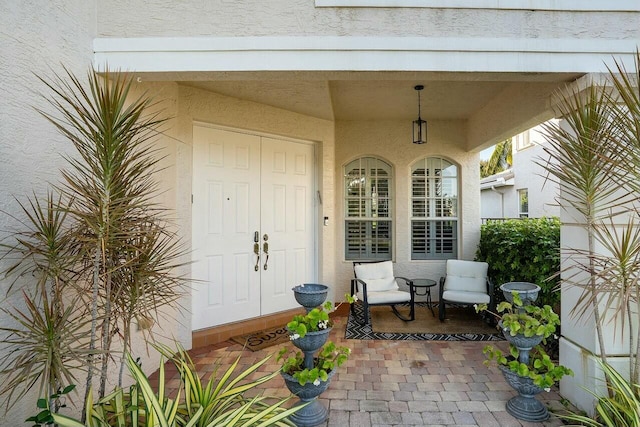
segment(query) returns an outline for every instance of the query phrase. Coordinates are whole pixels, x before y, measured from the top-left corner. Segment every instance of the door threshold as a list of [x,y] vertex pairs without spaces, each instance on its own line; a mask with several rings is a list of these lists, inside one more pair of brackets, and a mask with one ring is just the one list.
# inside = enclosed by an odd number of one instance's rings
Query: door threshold
[[305,314],[304,309],[299,308],[241,321],[198,330],[192,332],[192,348],[195,349],[218,344],[227,341],[234,336],[256,332],[269,328],[281,326],[285,325],[292,320],[293,316],[297,314]]

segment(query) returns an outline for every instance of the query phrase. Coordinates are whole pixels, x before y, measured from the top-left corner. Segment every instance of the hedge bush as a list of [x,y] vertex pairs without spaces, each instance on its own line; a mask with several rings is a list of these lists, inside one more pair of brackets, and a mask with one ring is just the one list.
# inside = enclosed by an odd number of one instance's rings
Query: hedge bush
[[536,304],[548,304],[555,308],[560,303],[560,292],[553,291],[559,282],[558,274],[560,267],[560,222],[558,218],[525,218],[527,219],[489,220],[481,228],[481,236],[476,255],[476,260],[488,262],[489,266],[489,274],[495,285],[497,302],[504,299],[499,288],[501,284],[512,281],[520,281],[536,283],[542,289]]

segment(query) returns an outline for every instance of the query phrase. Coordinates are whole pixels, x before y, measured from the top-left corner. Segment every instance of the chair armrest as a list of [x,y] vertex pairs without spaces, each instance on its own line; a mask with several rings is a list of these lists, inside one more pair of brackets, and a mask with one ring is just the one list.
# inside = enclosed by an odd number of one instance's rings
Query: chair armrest
[[362,289],[363,297],[366,303],[367,299],[367,286],[366,282],[361,279],[357,278],[352,278],[351,281],[351,295],[355,295],[354,294],[359,291],[359,285],[362,285]]
[[397,276],[393,278],[397,280],[399,280],[397,279],[404,281],[405,283],[409,288],[411,293],[413,294],[414,292],[414,288],[413,281],[410,279],[401,276]]
[[447,277],[442,276],[440,279],[439,284],[439,300],[442,300],[442,298],[444,290],[444,286],[446,278]]
[[494,285],[491,279],[488,276],[487,281],[487,290],[488,294],[490,297],[489,309],[494,312],[495,306]]

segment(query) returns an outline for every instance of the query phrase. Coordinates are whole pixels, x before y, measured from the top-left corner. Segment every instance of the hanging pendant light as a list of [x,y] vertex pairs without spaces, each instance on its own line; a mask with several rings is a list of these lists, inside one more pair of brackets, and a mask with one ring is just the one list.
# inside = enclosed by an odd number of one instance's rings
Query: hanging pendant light
[[413,88],[418,92],[418,119],[413,121],[413,144],[425,144],[427,141],[427,122],[421,119],[420,110],[420,91],[424,90],[424,85],[417,85]]

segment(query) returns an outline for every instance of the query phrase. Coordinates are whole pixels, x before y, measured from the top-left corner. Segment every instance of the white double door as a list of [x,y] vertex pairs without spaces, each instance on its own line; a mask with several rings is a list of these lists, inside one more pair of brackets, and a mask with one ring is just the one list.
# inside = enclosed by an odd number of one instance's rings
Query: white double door
[[291,288],[297,284],[315,281],[314,182],[314,150],[313,145],[214,128],[203,125],[193,125],[193,190],[192,223],[193,263],[192,326],[195,330],[265,315],[297,307]]

